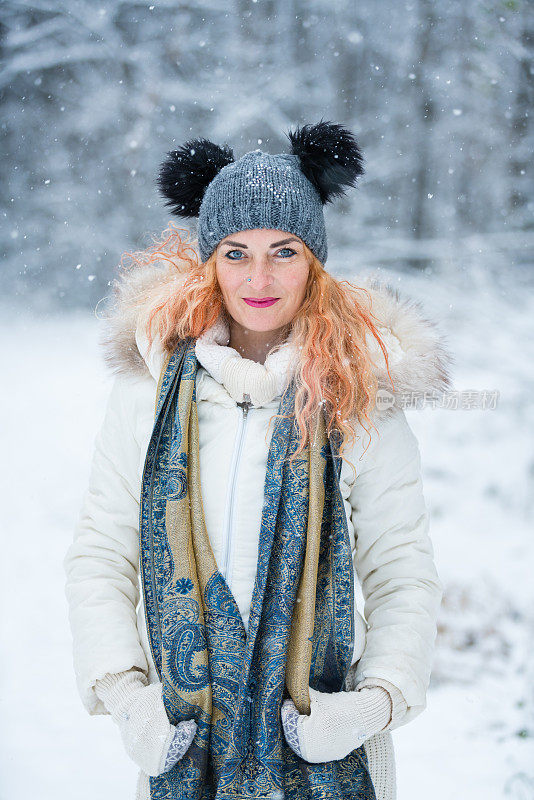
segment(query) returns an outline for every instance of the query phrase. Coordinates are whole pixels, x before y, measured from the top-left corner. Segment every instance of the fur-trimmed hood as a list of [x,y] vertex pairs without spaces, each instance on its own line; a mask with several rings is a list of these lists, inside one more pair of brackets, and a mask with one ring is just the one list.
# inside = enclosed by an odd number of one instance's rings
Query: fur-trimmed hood
[[[415,404],[416,398],[424,393],[440,394],[451,387],[450,370],[454,360],[448,348],[445,335],[439,331],[436,323],[427,317],[420,301],[405,296],[375,275],[361,277],[357,276],[350,282],[367,290],[370,297],[369,309],[375,317],[374,321],[388,352],[389,370],[395,386],[393,392],[382,352],[373,336],[369,335],[367,341],[374,362],[379,392],[377,406],[389,407],[395,398],[405,408]],[[143,337],[142,328],[164,284],[177,282],[182,278],[174,269],[165,264],[155,264],[130,268],[113,281],[112,302],[103,317],[106,321],[101,340],[105,361],[115,374],[131,374],[140,376],[154,374],[154,358],[157,364],[163,360],[162,351],[157,351],[157,341],[148,355],[138,345]],[[367,302],[367,295],[362,292],[362,301]]]

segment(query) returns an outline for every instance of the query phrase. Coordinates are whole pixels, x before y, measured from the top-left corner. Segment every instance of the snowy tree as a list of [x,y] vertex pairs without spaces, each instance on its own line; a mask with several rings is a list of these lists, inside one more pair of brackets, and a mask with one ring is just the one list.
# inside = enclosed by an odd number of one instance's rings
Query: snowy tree
[[198,135],[233,146],[236,157],[256,147],[272,152],[288,151],[287,130],[297,124],[328,119],[351,126],[364,152],[366,172],[357,189],[326,210],[332,262],[340,268],[394,263],[402,269],[445,266],[444,252],[462,258],[460,244],[467,236],[484,234],[493,253],[506,250],[505,263],[515,263],[518,250],[524,252],[532,225],[531,123],[533,6],[524,0],[378,3],[354,3],[347,0],[249,0],[141,3],[136,0],[74,0],[68,2],[5,0],[0,25],[0,89],[3,103],[1,176],[6,190],[2,196],[4,274],[7,292],[37,306],[93,305],[104,292],[122,253],[144,246],[168,224],[168,214],[154,184],[157,170],[167,151]]

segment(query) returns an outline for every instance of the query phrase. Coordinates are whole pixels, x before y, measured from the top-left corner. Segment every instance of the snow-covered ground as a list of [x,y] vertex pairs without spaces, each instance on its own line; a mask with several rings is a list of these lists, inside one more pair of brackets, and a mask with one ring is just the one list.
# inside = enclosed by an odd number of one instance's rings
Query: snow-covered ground
[[[432,680],[425,713],[393,733],[397,756],[398,800],[493,800],[534,798],[534,635],[533,531],[534,493],[534,405],[529,393],[534,390],[534,292],[524,276],[493,278],[481,269],[467,275],[460,271],[443,278],[381,271],[405,296],[421,298],[429,316],[437,319],[455,356],[454,389],[500,391],[496,407],[478,410],[425,408],[406,412],[420,443],[437,567],[445,586]],[[87,715],[75,688],[62,564],[88,478],[93,443],[111,381],[98,352],[98,324],[90,313],[44,318],[3,309],[1,331],[3,343],[2,458],[1,663],[1,711],[0,800],[105,799],[132,800],[137,770],[124,753],[117,731],[109,717]]]

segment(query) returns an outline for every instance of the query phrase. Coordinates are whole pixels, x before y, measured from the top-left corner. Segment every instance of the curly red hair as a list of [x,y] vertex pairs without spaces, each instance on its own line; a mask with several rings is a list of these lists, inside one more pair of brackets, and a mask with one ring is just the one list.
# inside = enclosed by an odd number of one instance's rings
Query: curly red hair
[[[293,332],[294,342],[300,354],[296,378],[295,417],[300,434],[299,447],[291,458],[291,462],[301,453],[309,440],[315,412],[319,404],[324,405],[328,436],[335,430],[341,435],[339,454],[344,456],[349,442],[355,440],[355,419],[369,433],[363,421],[374,427],[368,413],[375,403],[377,381],[365,339],[368,332],[375,338],[383,353],[390,380],[387,350],[372,320],[376,319],[361,300],[359,293],[364,292],[370,298],[366,289],[332,277],[304,242],[304,250],[309,266],[309,270],[304,301],[287,330]],[[227,313],[216,273],[216,249],[206,262],[202,262],[189,237],[191,233],[170,223],[159,238],[145,250],[124,254],[120,263],[125,268],[125,259],[138,266],[165,261],[176,273],[176,281],[163,282],[147,319],[146,332],[151,346],[157,334],[168,354],[173,352],[180,341],[188,337],[197,338],[216,321],[221,312]]]

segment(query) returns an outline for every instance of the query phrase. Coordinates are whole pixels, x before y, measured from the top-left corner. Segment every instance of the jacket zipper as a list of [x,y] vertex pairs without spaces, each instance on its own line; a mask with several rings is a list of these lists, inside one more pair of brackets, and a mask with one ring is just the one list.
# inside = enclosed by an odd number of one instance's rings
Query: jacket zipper
[[242,414],[240,417],[239,426],[235,445],[226,504],[227,509],[225,533],[224,538],[225,543],[224,570],[224,577],[229,588],[231,588],[231,578],[230,569],[232,557],[233,531],[233,520],[235,500],[235,488],[242,450],[248,419],[248,412],[252,404],[248,394],[244,394],[244,401],[236,404],[242,409]]

